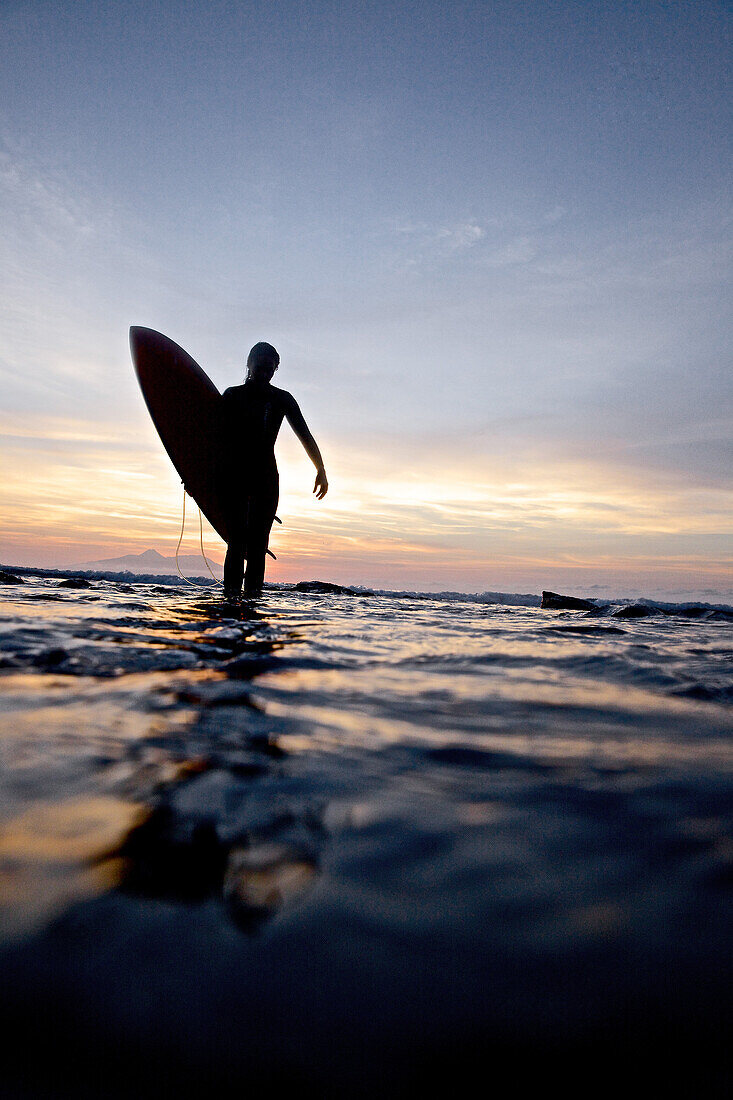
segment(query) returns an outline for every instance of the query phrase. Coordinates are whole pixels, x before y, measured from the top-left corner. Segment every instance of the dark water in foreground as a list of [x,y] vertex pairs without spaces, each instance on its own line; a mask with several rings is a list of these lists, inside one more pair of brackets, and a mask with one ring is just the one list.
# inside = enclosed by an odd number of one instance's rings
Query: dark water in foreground
[[733,839],[731,835],[733,623],[723,615],[697,621],[674,615],[638,619],[454,600],[340,596],[271,591],[254,607],[228,608],[189,588],[98,582],[88,591],[61,589],[55,579],[36,577],[4,590],[0,635],[0,958],[4,1079],[12,1097],[244,1095],[283,1086],[316,1097],[464,1093],[478,1071],[482,1093],[530,1088],[559,1085],[567,1096],[685,1085],[706,1096],[722,1094],[730,1017]]

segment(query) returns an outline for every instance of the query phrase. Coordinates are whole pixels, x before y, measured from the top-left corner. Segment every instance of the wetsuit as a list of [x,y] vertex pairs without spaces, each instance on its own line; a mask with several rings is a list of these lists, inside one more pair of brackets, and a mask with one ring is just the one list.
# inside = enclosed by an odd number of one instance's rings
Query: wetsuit
[[[271,527],[277,510],[279,491],[279,479],[274,450],[275,442],[284,417],[295,403],[290,394],[263,381],[249,380],[242,385],[227,389],[223,395],[222,438],[222,481],[225,488],[230,536],[224,570],[225,591],[231,595],[241,592],[243,572],[246,593],[257,593],[264,581],[265,561]],[[245,556],[247,560],[246,574],[243,569]]]

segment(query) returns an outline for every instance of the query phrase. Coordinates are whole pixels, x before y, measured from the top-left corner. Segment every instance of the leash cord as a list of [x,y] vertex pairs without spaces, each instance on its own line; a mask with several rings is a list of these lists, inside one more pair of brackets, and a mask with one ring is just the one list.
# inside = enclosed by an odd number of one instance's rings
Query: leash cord
[[[213,579],[213,583],[197,584],[184,575],[179,565],[179,554],[184,535],[186,514],[186,491],[184,486],[183,491],[181,528],[175,555],[177,572],[186,583],[197,588],[212,588],[218,586],[223,586],[223,582],[216,577],[206,556],[203,543],[203,527],[201,510],[198,506],[200,534],[200,547],[202,556],[210,575]],[[274,553],[268,548],[266,553],[275,560],[277,559]],[[278,516],[273,517],[281,525],[282,521]]]
[[214,580],[213,584],[206,582],[202,584],[197,584],[184,575],[180,567],[179,560],[179,554],[184,534],[186,514],[186,491],[184,486],[183,492],[182,513],[182,520],[180,533],[175,555],[176,562],[176,566],[179,576],[188,584],[197,588],[211,588],[222,585],[222,582],[216,578],[212,570],[205,553],[203,545],[203,531],[201,511],[199,507],[200,541],[201,552],[209,572]]

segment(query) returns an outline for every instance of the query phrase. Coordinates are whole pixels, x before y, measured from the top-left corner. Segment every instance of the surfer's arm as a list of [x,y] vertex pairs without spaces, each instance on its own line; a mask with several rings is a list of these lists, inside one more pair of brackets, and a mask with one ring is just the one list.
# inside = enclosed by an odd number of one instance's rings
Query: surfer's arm
[[325,468],[320,450],[308,427],[297,403],[289,393],[285,406],[285,414],[290,425],[316,468],[317,472],[313,492],[316,493],[318,499],[322,499],[328,491],[328,483]]

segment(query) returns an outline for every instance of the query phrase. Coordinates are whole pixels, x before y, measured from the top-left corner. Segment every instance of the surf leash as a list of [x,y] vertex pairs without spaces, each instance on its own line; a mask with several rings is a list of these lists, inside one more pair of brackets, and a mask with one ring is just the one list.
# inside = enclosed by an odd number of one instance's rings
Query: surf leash
[[[216,585],[220,585],[223,586],[223,582],[216,577],[212,570],[204,549],[203,540],[203,536],[202,515],[200,507],[198,508],[200,532],[200,543],[201,553],[209,573],[213,579]],[[184,497],[185,495],[185,489],[184,491]]]
[[182,518],[181,528],[175,554],[176,566],[179,576],[188,584],[198,589],[205,588],[212,588],[218,586],[223,586],[223,583],[215,577],[204,551],[203,542],[203,536],[202,517],[200,507],[199,510],[200,536],[200,542],[201,552],[209,572],[214,579],[214,583],[205,582],[202,584],[198,584],[184,575],[180,567],[179,560],[179,553],[183,538],[185,529],[186,509],[186,491],[183,487]]
[[[198,507],[200,534],[200,550],[208,571],[213,579],[213,583],[206,582],[202,584],[198,584],[184,575],[179,565],[179,554],[184,535],[186,514],[186,490],[184,485],[183,489],[182,512],[182,523],[175,555],[177,572],[182,579],[191,586],[198,588],[212,588],[218,586],[223,587],[223,582],[216,577],[206,555],[203,543],[203,528],[201,507]],[[273,560],[277,560],[276,555],[268,548],[266,552]],[[273,517],[281,525],[282,521],[278,516]]]

